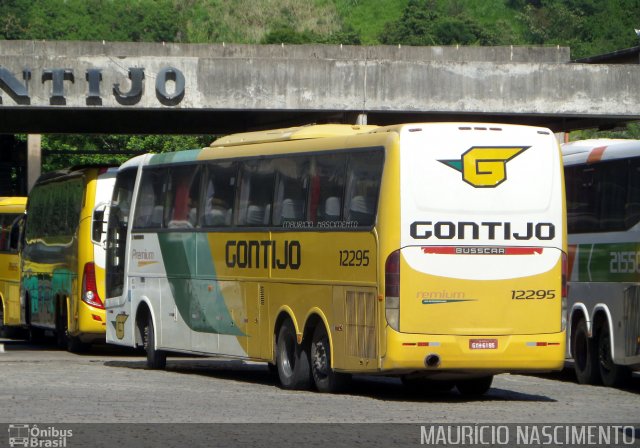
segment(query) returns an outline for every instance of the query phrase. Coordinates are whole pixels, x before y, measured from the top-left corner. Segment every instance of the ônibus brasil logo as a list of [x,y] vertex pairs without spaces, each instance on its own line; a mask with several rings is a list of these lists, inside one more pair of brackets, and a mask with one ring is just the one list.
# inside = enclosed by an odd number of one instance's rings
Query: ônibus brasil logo
[[463,180],[476,188],[493,188],[499,185],[507,179],[506,166],[507,162],[511,160],[529,148],[529,146],[505,147],[484,147],[474,146],[461,155],[461,159],[457,160],[438,160],[442,163],[462,173]]

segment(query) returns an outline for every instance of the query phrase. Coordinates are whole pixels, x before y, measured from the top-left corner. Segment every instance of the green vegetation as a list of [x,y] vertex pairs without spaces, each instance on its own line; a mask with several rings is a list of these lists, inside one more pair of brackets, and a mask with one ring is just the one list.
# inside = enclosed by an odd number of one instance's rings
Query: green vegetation
[[[640,27],[640,0],[291,0],[0,0],[0,39],[93,40],[145,42],[303,44],[315,43],[365,45],[557,45],[570,46],[573,58],[590,56],[639,45],[633,28]],[[175,137],[159,136],[44,136],[43,149],[50,151],[96,150],[104,153],[106,148],[116,148],[120,151],[159,151],[205,146],[214,136]],[[69,164],[69,158],[49,154],[44,162],[47,169]],[[70,162],[105,161],[103,156],[75,155]],[[640,130],[632,125],[625,135],[638,135]]]
[[583,57],[634,46],[638,43],[634,32],[640,12],[640,0],[440,0],[37,0],[0,0],[0,39],[93,40],[204,43],[359,43],[365,45],[393,44],[412,45],[571,45],[573,57]]

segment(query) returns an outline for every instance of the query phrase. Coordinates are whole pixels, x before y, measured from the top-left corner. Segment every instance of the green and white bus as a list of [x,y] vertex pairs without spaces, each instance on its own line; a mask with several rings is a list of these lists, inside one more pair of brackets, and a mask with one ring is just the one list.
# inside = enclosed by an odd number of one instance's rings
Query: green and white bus
[[565,170],[569,239],[568,344],[569,356],[573,357],[578,382],[585,384],[601,383],[607,386],[622,386],[628,381],[633,368],[640,366],[640,140],[594,139],[565,143],[562,147]]

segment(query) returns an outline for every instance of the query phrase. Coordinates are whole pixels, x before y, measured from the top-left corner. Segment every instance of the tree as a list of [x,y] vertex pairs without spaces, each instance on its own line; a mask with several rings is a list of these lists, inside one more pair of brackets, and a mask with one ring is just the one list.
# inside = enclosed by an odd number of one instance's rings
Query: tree
[[438,16],[432,1],[426,0],[410,0],[404,10],[401,18],[397,21],[389,24],[380,35],[379,39],[382,44],[386,44],[395,45],[399,44],[420,46],[421,45],[433,45],[437,44],[434,32],[434,23]]

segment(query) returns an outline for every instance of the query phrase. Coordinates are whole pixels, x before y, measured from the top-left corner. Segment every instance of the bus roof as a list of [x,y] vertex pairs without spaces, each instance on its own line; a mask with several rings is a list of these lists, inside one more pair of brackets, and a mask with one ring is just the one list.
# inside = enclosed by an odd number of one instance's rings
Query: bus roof
[[588,139],[561,144],[563,159],[565,165],[571,165],[585,163],[596,163],[601,161],[640,156],[640,140],[622,139]]
[[218,139],[213,142],[209,147],[216,147],[235,146],[260,143],[295,140],[323,138],[328,137],[347,136],[366,133],[378,128],[378,126],[370,125],[325,124],[320,124],[261,131],[232,134]]
[[0,213],[23,213],[25,209],[28,197],[0,197]]

